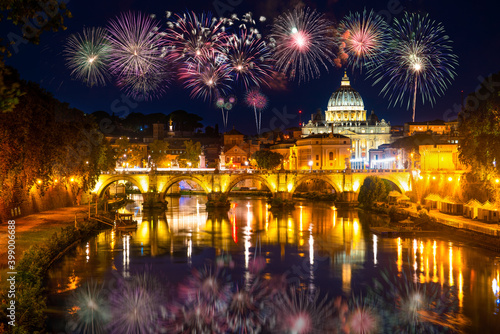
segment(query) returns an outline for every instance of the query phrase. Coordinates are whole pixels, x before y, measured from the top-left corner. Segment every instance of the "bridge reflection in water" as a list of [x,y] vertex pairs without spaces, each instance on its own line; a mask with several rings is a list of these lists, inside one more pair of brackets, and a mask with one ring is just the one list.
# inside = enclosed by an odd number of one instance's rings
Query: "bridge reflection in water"
[[166,274],[168,282],[176,283],[183,280],[192,268],[199,268],[223,256],[230,256],[234,266],[234,278],[245,281],[252,275],[252,260],[259,256],[266,264],[262,274],[266,279],[285,274],[288,283],[295,283],[313,290],[318,289],[333,296],[359,294],[385,271],[396,277],[407,277],[408,284],[415,282],[432,282],[456,289],[459,309],[474,322],[472,331],[481,332],[481,326],[500,325],[498,283],[500,279],[498,254],[486,252],[449,240],[447,236],[412,239],[383,239],[369,233],[368,225],[382,219],[356,210],[341,211],[325,204],[306,201],[299,203],[294,211],[287,213],[273,213],[262,199],[233,198],[231,210],[222,214],[207,214],[204,203],[206,196],[170,197],[168,211],[144,215],[139,201],[131,204],[124,210],[137,214],[138,228],[135,232],[106,231],[79,247],[49,271],[48,289],[54,294],[63,294],[76,288],[90,278],[103,279],[112,268],[125,276],[144,271],[146,266],[151,272]]

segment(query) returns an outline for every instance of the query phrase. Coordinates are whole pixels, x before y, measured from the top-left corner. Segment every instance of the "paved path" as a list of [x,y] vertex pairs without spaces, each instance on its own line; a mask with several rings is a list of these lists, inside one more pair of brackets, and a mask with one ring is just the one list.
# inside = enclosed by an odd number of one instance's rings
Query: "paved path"
[[[88,216],[88,205],[80,205],[82,206],[68,207],[50,210],[21,217],[14,219],[16,223],[16,262],[20,261],[23,251],[27,249],[29,245],[40,241],[41,237],[45,238],[47,234],[51,234],[58,231],[62,228],[68,226],[73,225],[75,221],[75,214],[79,222]],[[0,269],[6,268],[7,260],[7,243],[8,239],[7,224],[5,223],[0,225]]]

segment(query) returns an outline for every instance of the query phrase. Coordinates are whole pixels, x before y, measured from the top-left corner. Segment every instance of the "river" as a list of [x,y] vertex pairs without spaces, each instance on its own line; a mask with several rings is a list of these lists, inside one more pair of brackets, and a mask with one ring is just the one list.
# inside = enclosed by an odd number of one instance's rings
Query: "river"
[[205,195],[170,197],[167,211],[147,217],[141,210],[140,197],[121,211],[135,213],[138,224],[137,230],[129,232],[107,230],[81,244],[65,256],[49,270],[47,286],[49,293],[48,328],[55,333],[67,331],[67,310],[74,309],[75,299],[71,296],[88,282],[104,283],[117,275],[126,278],[145,272],[156,277],[171,290],[191,276],[193,269],[215,268],[217,263],[226,265],[232,281],[245,285],[257,274],[253,270],[259,259],[263,260],[261,274],[265,281],[280,276],[290,286],[294,285],[333,299],[340,295],[346,300],[360,300],[376,287],[374,280],[384,283],[384,275],[394,282],[388,290],[419,285],[437,287],[445,290],[451,286],[454,311],[452,317],[465,332],[476,333],[496,332],[500,326],[500,300],[498,287],[500,279],[499,254],[472,247],[450,239],[445,235],[437,235],[433,238],[380,238],[369,231],[370,222],[384,218],[353,209],[343,211],[325,203],[299,200],[294,211],[286,213],[272,213],[264,198],[231,197],[231,210],[226,214],[209,214],[205,209]]

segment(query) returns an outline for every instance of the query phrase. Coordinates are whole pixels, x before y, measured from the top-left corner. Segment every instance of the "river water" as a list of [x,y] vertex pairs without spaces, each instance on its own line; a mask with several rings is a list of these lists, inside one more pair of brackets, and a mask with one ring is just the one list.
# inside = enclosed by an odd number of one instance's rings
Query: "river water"
[[121,211],[135,214],[139,225],[136,230],[129,232],[107,230],[77,247],[49,270],[47,285],[49,293],[48,327],[53,333],[67,332],[65,310],[74,308],[74,294],[86,282],[104,282],[115,274],[126,278],[145,272],[153,275],[173,289],[192,275],[192,269],[214,268],[217,260],[224,258],[232,279],[243,284],[250,281],[253,274],[252,267],[260,258],[264,262],[261,274],[264,279],[283,277],[287,284],[302,287],[310,292],[316,291],[331,298],[342,296],[347,300],[355,298],[360,301],[374,286],[374,279],[383,283],[384,275],[406,287],[422,283],[443,288],[451,287],[455,304],[453,316],[467,333],[496,333],[500,327],[500,301],[498,286],[500,279],[499,254],[476,248],[450,239],[445,235],[437,235],[433,238],[380,238],[370,232],[369,225],[379,223],[383,218],[356,210],[339,210],[325,203],[306,201],[298,202],[295,210],[287,213],[272,213],[263,198],[234,197],[228,214],[208,214],[205,209],[206,196],[169,197],[169,208],[156,216],[145,216],[141,210],[140,197]]

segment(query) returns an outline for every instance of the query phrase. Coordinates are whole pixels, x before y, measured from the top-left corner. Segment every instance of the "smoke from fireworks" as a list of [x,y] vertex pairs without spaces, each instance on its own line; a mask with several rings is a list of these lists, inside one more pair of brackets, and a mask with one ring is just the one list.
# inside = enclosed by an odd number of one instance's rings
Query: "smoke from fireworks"
[[351,13],[342,20],[339,27],[340,39],[342,43],[340,43],[341,47],[346,54],[348,64],[354,68],[373,67],[380,63],[382,55],[387,46],[387,25],[383,18],[372,11],[368,12],[364,9],[363,13]]
[[112,50],[111,59],[111,68],[112,74],[116,76],[118,85],[122,87],[132,96],[140,96],[148,99],[155,95],[161,94],[166,86],[168,74],[165,60],[163,56],[163,44],[158,30],[157,23],[149,17],[141,13],[127,12],[110,21],[108,28]]
[[[260,135],[261,123],[261,116],[262,110],[266,107],[268,102],[267,97],[263,94],[257,89],[252,89],[246,94],[245,101],[248,106],[253,108],[255,116],[257,130],[257,134]],[[257,116],[257,109],[259,113]]]
[[413,122],[415,118],[415,110],[417,94],[421,96],[422,103],[429,101],[432,105],[435,101],[435,95],[442,96],[456,74],[454,69],[458,64],[457,57],[453,52],[451,45],[452,41],[446,33],[442,24],[430,19],[428,15],[406,13],[401,21],[395,18],[394,25],[389,31],[389,38],[391,42],[385,52],[383,61],[369,73],[374,79],[374,85],[380,82],[386,82],[381,91],[384,97],[388,95],[390,102],[394,107],[398,102],[401,106],[406,99],[408,109],[413,99]]
[[71,35],[68,39],[65,46],[64,53],[66,60],[67,67],[71,70],[71,74],[75,79],[80,80],[86,83],[90,86],[101,86],[105,85],[109,77],[108,69],[107,68],[110,58],[111,47],[107,39],[107,33],[105,29],[101,28],[84,28],[83,33]]
[[308,9],[296,9],[292,12],[288,12],[278,17],[273,24],[271,38],[275,43],[275,57],[276,61],[275,65],[278,70],[286,74],[291,79],[298,77],[299,83],[303,80],[307,80],[320,76],[320,65],[328,69],[327,63],[333,64],[334,53],[332,51],[335,44],[331,24],[323,15],[307,8]]

